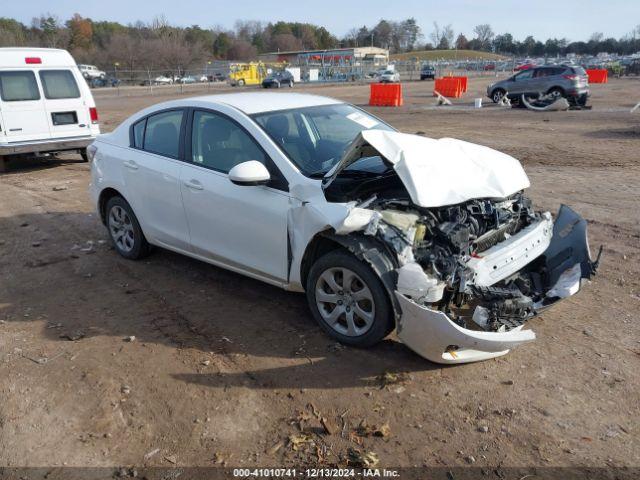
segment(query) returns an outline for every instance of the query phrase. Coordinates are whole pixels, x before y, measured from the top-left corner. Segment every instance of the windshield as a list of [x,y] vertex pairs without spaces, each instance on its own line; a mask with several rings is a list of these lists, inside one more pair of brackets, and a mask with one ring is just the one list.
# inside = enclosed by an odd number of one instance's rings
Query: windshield
[[393,131],[393,128],[365,112],[353,106],[345,104],[337,104],[261,113],[251,116],[258,124],[279,146],[304,175],[312,177],[321,177],[333,167],[341,158],[345,150],[361,131],[373,129]]

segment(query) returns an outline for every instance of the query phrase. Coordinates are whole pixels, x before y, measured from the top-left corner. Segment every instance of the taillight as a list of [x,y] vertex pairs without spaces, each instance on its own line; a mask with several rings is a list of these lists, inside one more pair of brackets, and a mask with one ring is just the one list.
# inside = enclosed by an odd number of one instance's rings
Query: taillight
[[98,122],[98,115],[97,108],[93,107],[92,107],[89,109],[90,117],[92,124],[97,124]]
[[25,63],[28,64],[41,64],[42,62],[41,58],[39,57],[26,57],[25,59]]
[[87,160],[90,162],[92,162],[98,149],[95,145],[91,144],[86,149],[87,156]]
[[563,75],[563,79],[564,78],[568,80],[577,81],[579,77],[578,75],[574,74],[569,74],[567,75]]

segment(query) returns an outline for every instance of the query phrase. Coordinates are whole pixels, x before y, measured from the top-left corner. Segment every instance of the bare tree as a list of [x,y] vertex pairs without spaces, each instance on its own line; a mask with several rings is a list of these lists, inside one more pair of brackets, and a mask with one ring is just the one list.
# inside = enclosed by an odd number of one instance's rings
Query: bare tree
[[495,35],[490,25],[488,24],[479,24],[474,29],[474,33],[476,34],[476,38],[482,50],[489,50],[491,45],[492,40]]

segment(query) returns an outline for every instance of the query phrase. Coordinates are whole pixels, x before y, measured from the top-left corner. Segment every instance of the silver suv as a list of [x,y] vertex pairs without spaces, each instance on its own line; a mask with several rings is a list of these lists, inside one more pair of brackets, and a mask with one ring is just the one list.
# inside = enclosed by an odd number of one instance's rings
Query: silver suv
[[588,77],[584,69],[579,66],[549,65],[547,66],[536,67],[521,71],[507,79],[492,84],[487,87],[487,96],[497,104],[506,93],[510,99],[516,99],[523,95],[537,97],[540,93],[566,97],[570,103],[584,105],[589,95]]

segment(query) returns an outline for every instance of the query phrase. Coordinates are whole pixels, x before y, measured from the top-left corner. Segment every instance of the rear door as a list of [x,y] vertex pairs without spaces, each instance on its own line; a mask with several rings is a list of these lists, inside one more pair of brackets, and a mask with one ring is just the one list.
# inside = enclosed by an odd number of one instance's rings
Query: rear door
[[40,91],[34,70],[5,70],[0,72],[0,114],[2,118],[2,133],[6,138],[8,142],[16,142],[48,139],[50,135],[43,97]]
[[76,77],[71,69],[44,69],[39,71],[39,77],[43,92],[46,115],[52,138],[62,138],[91,135],[90,128],[91,124],[89,110],[86,100],[82,95],[80,86]]
[[126,189],[126,196],[140,222],[144,232],[154,244],[185,251],[189,251],[189,232],[183,207],[179,180],[181,164],[184,113],[184,109],[170,109],[153,114],[139,121],[132,127],[131,146],[124,157],[122,168]]

